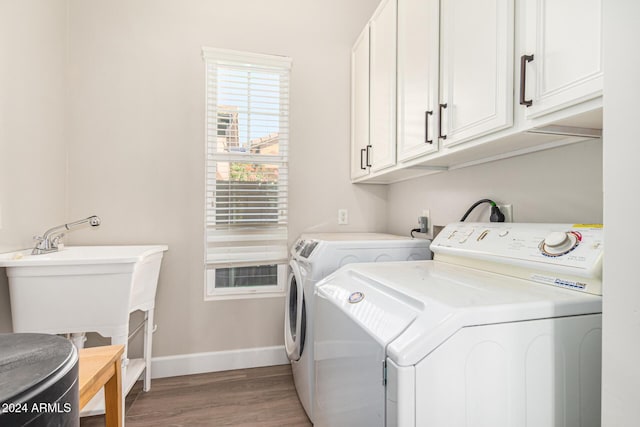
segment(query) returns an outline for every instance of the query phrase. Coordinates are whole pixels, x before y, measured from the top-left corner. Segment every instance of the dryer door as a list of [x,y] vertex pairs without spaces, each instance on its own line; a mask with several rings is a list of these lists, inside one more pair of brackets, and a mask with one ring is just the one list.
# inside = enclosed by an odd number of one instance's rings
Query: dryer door
[[284,335],[285,347],[288,357],[292,361],[296,361],[300,359],[304,337],[303,314],[303,309],[304,305],[303,298],[303,287],[299,270],[296,261],[291,261],[289,271],[286,293]]

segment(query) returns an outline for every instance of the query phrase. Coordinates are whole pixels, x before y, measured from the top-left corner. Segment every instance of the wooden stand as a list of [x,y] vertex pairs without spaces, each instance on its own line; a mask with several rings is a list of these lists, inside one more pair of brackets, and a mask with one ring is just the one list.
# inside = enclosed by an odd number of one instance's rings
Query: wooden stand
[[83,349],[79,350],[79,398],[81,410],[93,397],[98,391],[104,387],[105,401],[105,419],[107,427],[123,427],[123,417],[122,376],[121,359],[124,349],[124,345],[110,345]]

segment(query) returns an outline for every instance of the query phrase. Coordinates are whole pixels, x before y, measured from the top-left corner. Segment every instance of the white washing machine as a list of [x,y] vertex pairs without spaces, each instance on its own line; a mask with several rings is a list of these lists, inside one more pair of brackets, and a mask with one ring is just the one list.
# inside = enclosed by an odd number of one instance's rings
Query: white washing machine
[[429,240],[419,239],[376,233],[320,233],[316,234],[302,234],[291,249],[289,278],[286,291],[285,322],[284,331],[286,352],[291,361],[294,380],[299,398],[309,418],[313,421],[313,391],[314,387],[313,356],[313,304],[314,290],[316,283],[344,265],[353,263],[424,260],[430,259]]
[[601,272],[604,232],[600,226],[573,224],[457,223],[447,226],[432,243],[433,261],[349,265],[316,285],[316,322],[314,348],[316,383],[314,398],[315,425],[336,427],[413,426],[442,427],[482,426],[501,427],[600,426],[601,361]]

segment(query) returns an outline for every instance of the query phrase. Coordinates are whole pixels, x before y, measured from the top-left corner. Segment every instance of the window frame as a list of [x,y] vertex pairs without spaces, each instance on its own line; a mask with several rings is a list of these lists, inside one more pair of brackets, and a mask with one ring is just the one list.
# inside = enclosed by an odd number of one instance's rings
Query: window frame
[[[288,250],[287,246],[288,230],[288,155],[290,108],[289,98],[291,58],[203,47],[202,53],[205,64],[205,191],[204,246],[204,301],[275,297],[284,297],[286,284],[288,280]],[[286,103],[280,106],[280,121],[284,116],[286,125],[283,129],[281,122],[278,133],[283,141],[277,154],[259,154],[247,152],[221,152],[210,149],[210,137],[220,137],[217,124],[213,132],[209,127],[211,117],[215,117],[216,124],[220,113],[218,108],[224,104],[217,103],[213,108],[208,104],[211,91],[209,71],[211,65],[209,61],[216,61],[213,67],[220,67],[220,57],[235,63],[232,67],[238,67],[238,64],[246,64],[247,71],[256,70],[255,65],[273,67],[280,73],[286,72],[285,87],[281,78],[279,85],[281,93],[286,89]],[[239,232],[211,228],[210,215],[216,208],[210,208],[212,197],[210,183],[210,172],[216,169],[220,162],[277,165],[282,174],[278,176],[278,186],[282,194],[278,194],[278,204],[282,199],[285,203],[284,223],[280,218],[275,225],[254,226],[256,231],[251,237],[251,232],[238,226]],[[215,287],[216,270],[223,268],[256,266],[277,265],[277,285],[242,286],[236,287]],[[253,241],[247,245],[257,254],[253,260],[242,257],[221,260],[225,255],[213,255],[217,241],[222,246],[234,243],[241,246]],[[277,246],[277,260],[268,250],[262,250],[265,254],[264,259],[260,259],[260,248],[270,248]],[[213,87],[214,92],[217,96],[218,87]],[[212,169],[210,162],[216,163]],[[212,261],[213,256],[218,260]]]

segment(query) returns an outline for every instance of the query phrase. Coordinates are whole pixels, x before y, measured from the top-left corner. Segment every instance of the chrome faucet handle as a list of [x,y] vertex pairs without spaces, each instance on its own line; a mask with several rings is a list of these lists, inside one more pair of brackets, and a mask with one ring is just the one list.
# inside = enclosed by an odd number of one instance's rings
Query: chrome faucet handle
[[37,255],[41,254],[45,252],[49,249],[49,241],[45,238],[42,236],[34,236],[33,238],[35,242],[35,245],[32,251],[32,255]]
[[58,235],[57,235],[52,239],[51,240],[51,244],[52,248],[57,248],[60,242],[60,241],[65,235],[66,234],[62,233]]

